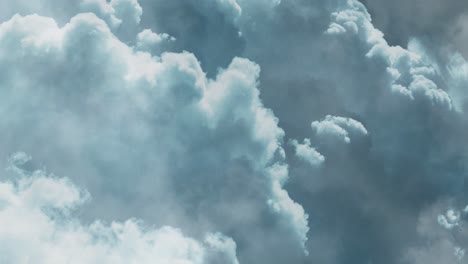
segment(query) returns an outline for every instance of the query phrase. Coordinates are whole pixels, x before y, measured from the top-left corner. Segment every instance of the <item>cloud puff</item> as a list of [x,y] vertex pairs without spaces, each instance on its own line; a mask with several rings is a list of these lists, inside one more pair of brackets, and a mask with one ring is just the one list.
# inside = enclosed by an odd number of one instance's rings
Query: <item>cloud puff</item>
[[317,166],[324,162],[326,158],[313,148],[311,147],[311,143],[310,139],[304,139],[304,143],[300,144],[297,140],[292,140],[291,143],[295,148],[296,156],[307,162],[312,166]]
[[332,141],[341,141],[344,143],[351,143],[351,135],[356,136],[364,136],[368,133],[364,126],[359,122],[355,120],[348,118],[339,117],[331,116],[326,116],[324,120],[312,122],[311,126],[313,131],[320,142],[328,142],[330,137]]
[[146,51],[150,51],[159,45],[164,42],[172,42],[176,40],[175,38],[165,33],[159,34],[158,34],[154,32],[150,29],[146,29],[137,34],[137,38],[136,47],[141,50]]
[[453,209],[449,209],[445,214],[439,215],[437,218],[438,223],[445,228],[450,229],[454,228],[454,227],[459,225],[460,216],[460,212],[454,211]]
[[180,230],[170,227],[165,227],[158,229],[144,227],[140,220],[132,219],[122,222],[107,223],[100,221],[95,221],[90,224],[83,224],[77,219],[71,216],[76,207],[88,200],[86,193],[79,189],[66,178],[61,178],[48,174],[42,170],[33,171],[29,173],[22,170],[21,166],[26,162],[24,153],[18,153],[13,156],[10,168],[16,168],[16,172],[21,170],[21,174],[16,174],[14,179],[0,182],[0,249],[1,255],[0,260],[4,263],[152,263],[207,263],[224,263],[239,264],[236,255],[236,245],[233,240],[218,233],[207,234],[201,242],[183,235]]

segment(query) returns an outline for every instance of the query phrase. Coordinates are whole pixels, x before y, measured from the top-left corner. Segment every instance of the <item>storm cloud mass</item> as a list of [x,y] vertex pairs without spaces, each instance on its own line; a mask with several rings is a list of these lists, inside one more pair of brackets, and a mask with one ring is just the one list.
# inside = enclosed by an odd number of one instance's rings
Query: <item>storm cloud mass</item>
[[5,168],[0,174],[0,263],[155,263],[206,264],[237,263],[407,264],[466,263],[468,244],[468,151],[468,64],[466,59],[467,6],[461,1],[415,1],[299,0],[28,0],[0,0],[0,167]]

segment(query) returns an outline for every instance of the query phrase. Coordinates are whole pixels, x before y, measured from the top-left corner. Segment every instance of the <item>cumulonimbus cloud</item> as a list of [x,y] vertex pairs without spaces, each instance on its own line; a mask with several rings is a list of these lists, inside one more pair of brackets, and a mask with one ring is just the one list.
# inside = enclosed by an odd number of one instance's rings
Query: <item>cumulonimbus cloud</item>
[[[156,236],[173,239],[184,248],[181,258],[196,263],[225,260],[243,263],[292,263],[313,262],[330,264],[349,263],[419,264],[434,259],[433,250],[442,262],[463,261],[466,242],[460,228],[467,221],[460,210],[446,211],[466,205],[467,146],[464,134],[468,125],[465,113],[466,61],[453,53],[446,68],[425,49],[426,42],[413,41],[408,49],[389,45],[382,32],[376,28],[365,6],[357,1],[246,1],[175,1],[123,0],[109,2],[96,0],[72,1],[64,10],[47,8],[54,0],[39,3],[18,1],[10,10],[0,12],[1,17],[20,12],[0,25],[0,155],[6,156],[19,150],[36,157],[26,166],[45,167],[87,189],[93,198],[81,207],[81,217],[66,216],[64,222],[85,221],[117,222],[118,229],[105,223],[99,230],[116,236],[132,229],[139,233],[135,241],[114,240],[126,247],[141,243],[144,253],[151,251],[146,242]],[[83,229],[88,240],[100,235],[85,224],[71,225],[64,234]],[[125,254],[122,249],[100,241],[117,256]],[[148,230],[130,218],[141,219],[154,228]],[[61,229],[60,223],[53,222],[51,230]],[[51,221],[51,215],[41,213],[41,217]],[[168,248],[162,251],[172,254],[176,249]],[[9,196],[20,197],[18,191]],[[441,205],[446,198],[452,202]]]

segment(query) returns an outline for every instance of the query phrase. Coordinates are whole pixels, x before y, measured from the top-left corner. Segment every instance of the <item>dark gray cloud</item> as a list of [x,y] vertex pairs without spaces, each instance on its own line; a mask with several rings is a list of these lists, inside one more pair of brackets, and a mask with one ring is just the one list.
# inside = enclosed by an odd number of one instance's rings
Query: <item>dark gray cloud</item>
[[168,1],[156,0],[158,1],[139,1],[144,10],[141,23],[143,27],[148,27],[153,29],[157,32],[166,32],[178,40],[171,46],[170,50],[179,52],[185,50],[193,52],[201,62],[205,70],[209,76],[215,75],[218,68],[226,67],[235,56],[241,54],[244,46],[243,38],[239,34],[239,30],[234,24],[240,14],[239,6],[235,5],[236,1],[221,0],[199,1],[184,0]]
[[[422,208],[441,197],[454,195],[463,200],[466,157],[464,153],[465,145],[463,134],[466,124],[462,117],[452,109],[450,100],[444,92],[434,88],[451,89],[435,68],[426,67],[425,59],[415,59],[416,54],[406,54],[397,48],[381,53],[386,45],[380,38],[378,32],[365,26],[368,20],[362,7],[355,6],[364,16],[356,17],[354,11],[340,14],[341,28],[349,32],[339,39],[324,35],[331,21],[330,13],[345,7],[333,4],[283,1],[268,14],[261,14],[265,27],[257,20],[255,27],[245,24],[242,30],[247,42],[246,53],[260,63],[264,72],[261,78],[262,98],[275,112],[288,137],[308,137],[310,123],[329,114],[349,116],[361,121],[369,132],[369,137],[350,144],[350,149],[318,149],[325,157],[326,162],[322,172],[307,170],[301,175],[290,162],[293,177],[289,187],[290,193],[311,213],[309,243],[310,259],[327,263],[358,263],[372,261],[399,263],[401,255],[411,243],[426,240],[414,230]],[[320,140],[316,139],[315,146],[320,146]],[[356,23],[347,22],[348,17]],[[357,29],[358,35],[352,34]]]
[[[406,51],[398,47],[390,48],[379,31],[374,28],[364,7],[355,2],[305,1],[283,1],[266,15],[262,13],[263,25],[257,20],[254,27],[249,24],[241,25],[246,42],[246,56],[255,60],[262,66],[261,96],[267,106],[272,108],[289,138],[310,138],[311,146],[324,156],[324,162],[319,169],[289,159],[292,179],[287,187],[293,197],[302,204],[310,215],[309,260],[322,263],[408,263],[408,259],[400,258],[413,243],[424,243],[425,238],[416,231],[418,219],[427,206],[446,196],[455,197],[462,203],[466,203],[464,182],[466,175],[466,140],[463,134],[467,123],[444,90],[455,96],[445,74],[422,50]],[[310,127],[311,122],[320,120],[329,115],[351,117],[363,124],[369,134],[346,144],[325,144],[330,140],[314,134]]]
[[372,15],[375,26],[384,32],[388,41],[392,44],[406,46],[409,40],[414,37],[422,39],[437,52],[445,53],[444,50],[448,48],[453,49],[453,47],[468,57],[468,52],[465,43],[468,25],[466,22],[466,16],[468,13],[468,4],[466,1],[452,0],[419,0],[397,1],[362,0]]

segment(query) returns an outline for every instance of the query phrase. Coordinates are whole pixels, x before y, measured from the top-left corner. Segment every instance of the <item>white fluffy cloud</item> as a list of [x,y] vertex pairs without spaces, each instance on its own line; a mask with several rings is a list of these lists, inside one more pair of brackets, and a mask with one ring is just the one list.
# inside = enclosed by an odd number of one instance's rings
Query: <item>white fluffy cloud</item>
[[27,173],[18,167],[29,161],[23,152],[14,155],[10,168],[16,173],[11,181],[0,181],[0,262],[5,263],[131,263],[193,264],[224,263],[239,264],[236,255],[236,245],[233,240],[218,233],[207,234],[204,240],[200,241],[184,236],[180,230],[170,227],[165,227],[158,229],[145,227],[140,220],[132,219],[122,222],[107,223],[98,221],[85,225],[71,215],[76,207],[89,200],[87,194],[78,188],[65,178],[59,178],[40,170]]
[[312,122],[311,126],[313,131],[320,142],[335,141],[346,143],[351,143],[351,136],[364,136],[368,133],[364,126],[359,122],[350,118],[337,117],[333,116],[326,116],[324,120]]
[[[241,241],[252,258],[256,250],[253,244],[262,243],[264,248],[273,248],[294,244],[293,250],[302,251],[308,230],[307,215],[301,206],[293,201],[283,187],[288,177],[287,166],[281,144],[284,133],[273,113],[262,105],[256,86],[260,67],[247,59],[235,58],[227,69],[221,70],[215,79],[208,79],[196,58],[190,53],[164,53],[158,58],[120,42],[113,34],[106,23],[94,14],[87,13],[75,16],[64,27],[59,27],[53,19],[35,15],[23,17],[19,15],[0,25],[0,64],[8,66],[0,83],[1,103],[2,153],[10,153],[19,149],[27,151],[59,173],[65,173],[91,191],[95,196],[87,217],[121,218],[139,216],[159,224],[167,223],[196,232],[219,230]],[[284,242],[267,241],[267,233],[284,232]],[[271,226],[261,226],[262,221],[272,222]]]
[[325,157],[318,152],[317,150],[312,147],[311,148],[311,143],[310,139],[305,139],[303,144],[299,143],[296,139],[291,141],[292,144],[295,148],[296,155],[303,160],[307,162],[312,166],[317,166],[324,162],[325,161]]
[[449,229],[453,229],[455,227],[459,225],[461,213],[452,209],[450,209],[444,214],[442,214],[437,217],[437,220],[439,224],[445,228]]
[[154,32],[150,29],[146,29],[137,34],[137,41],[136,45],[138,49],[145,51],[150,51],[154,48],[161,44],[163,42],[172,42],[176,40],[175,38],[165,33],[159,34]]

